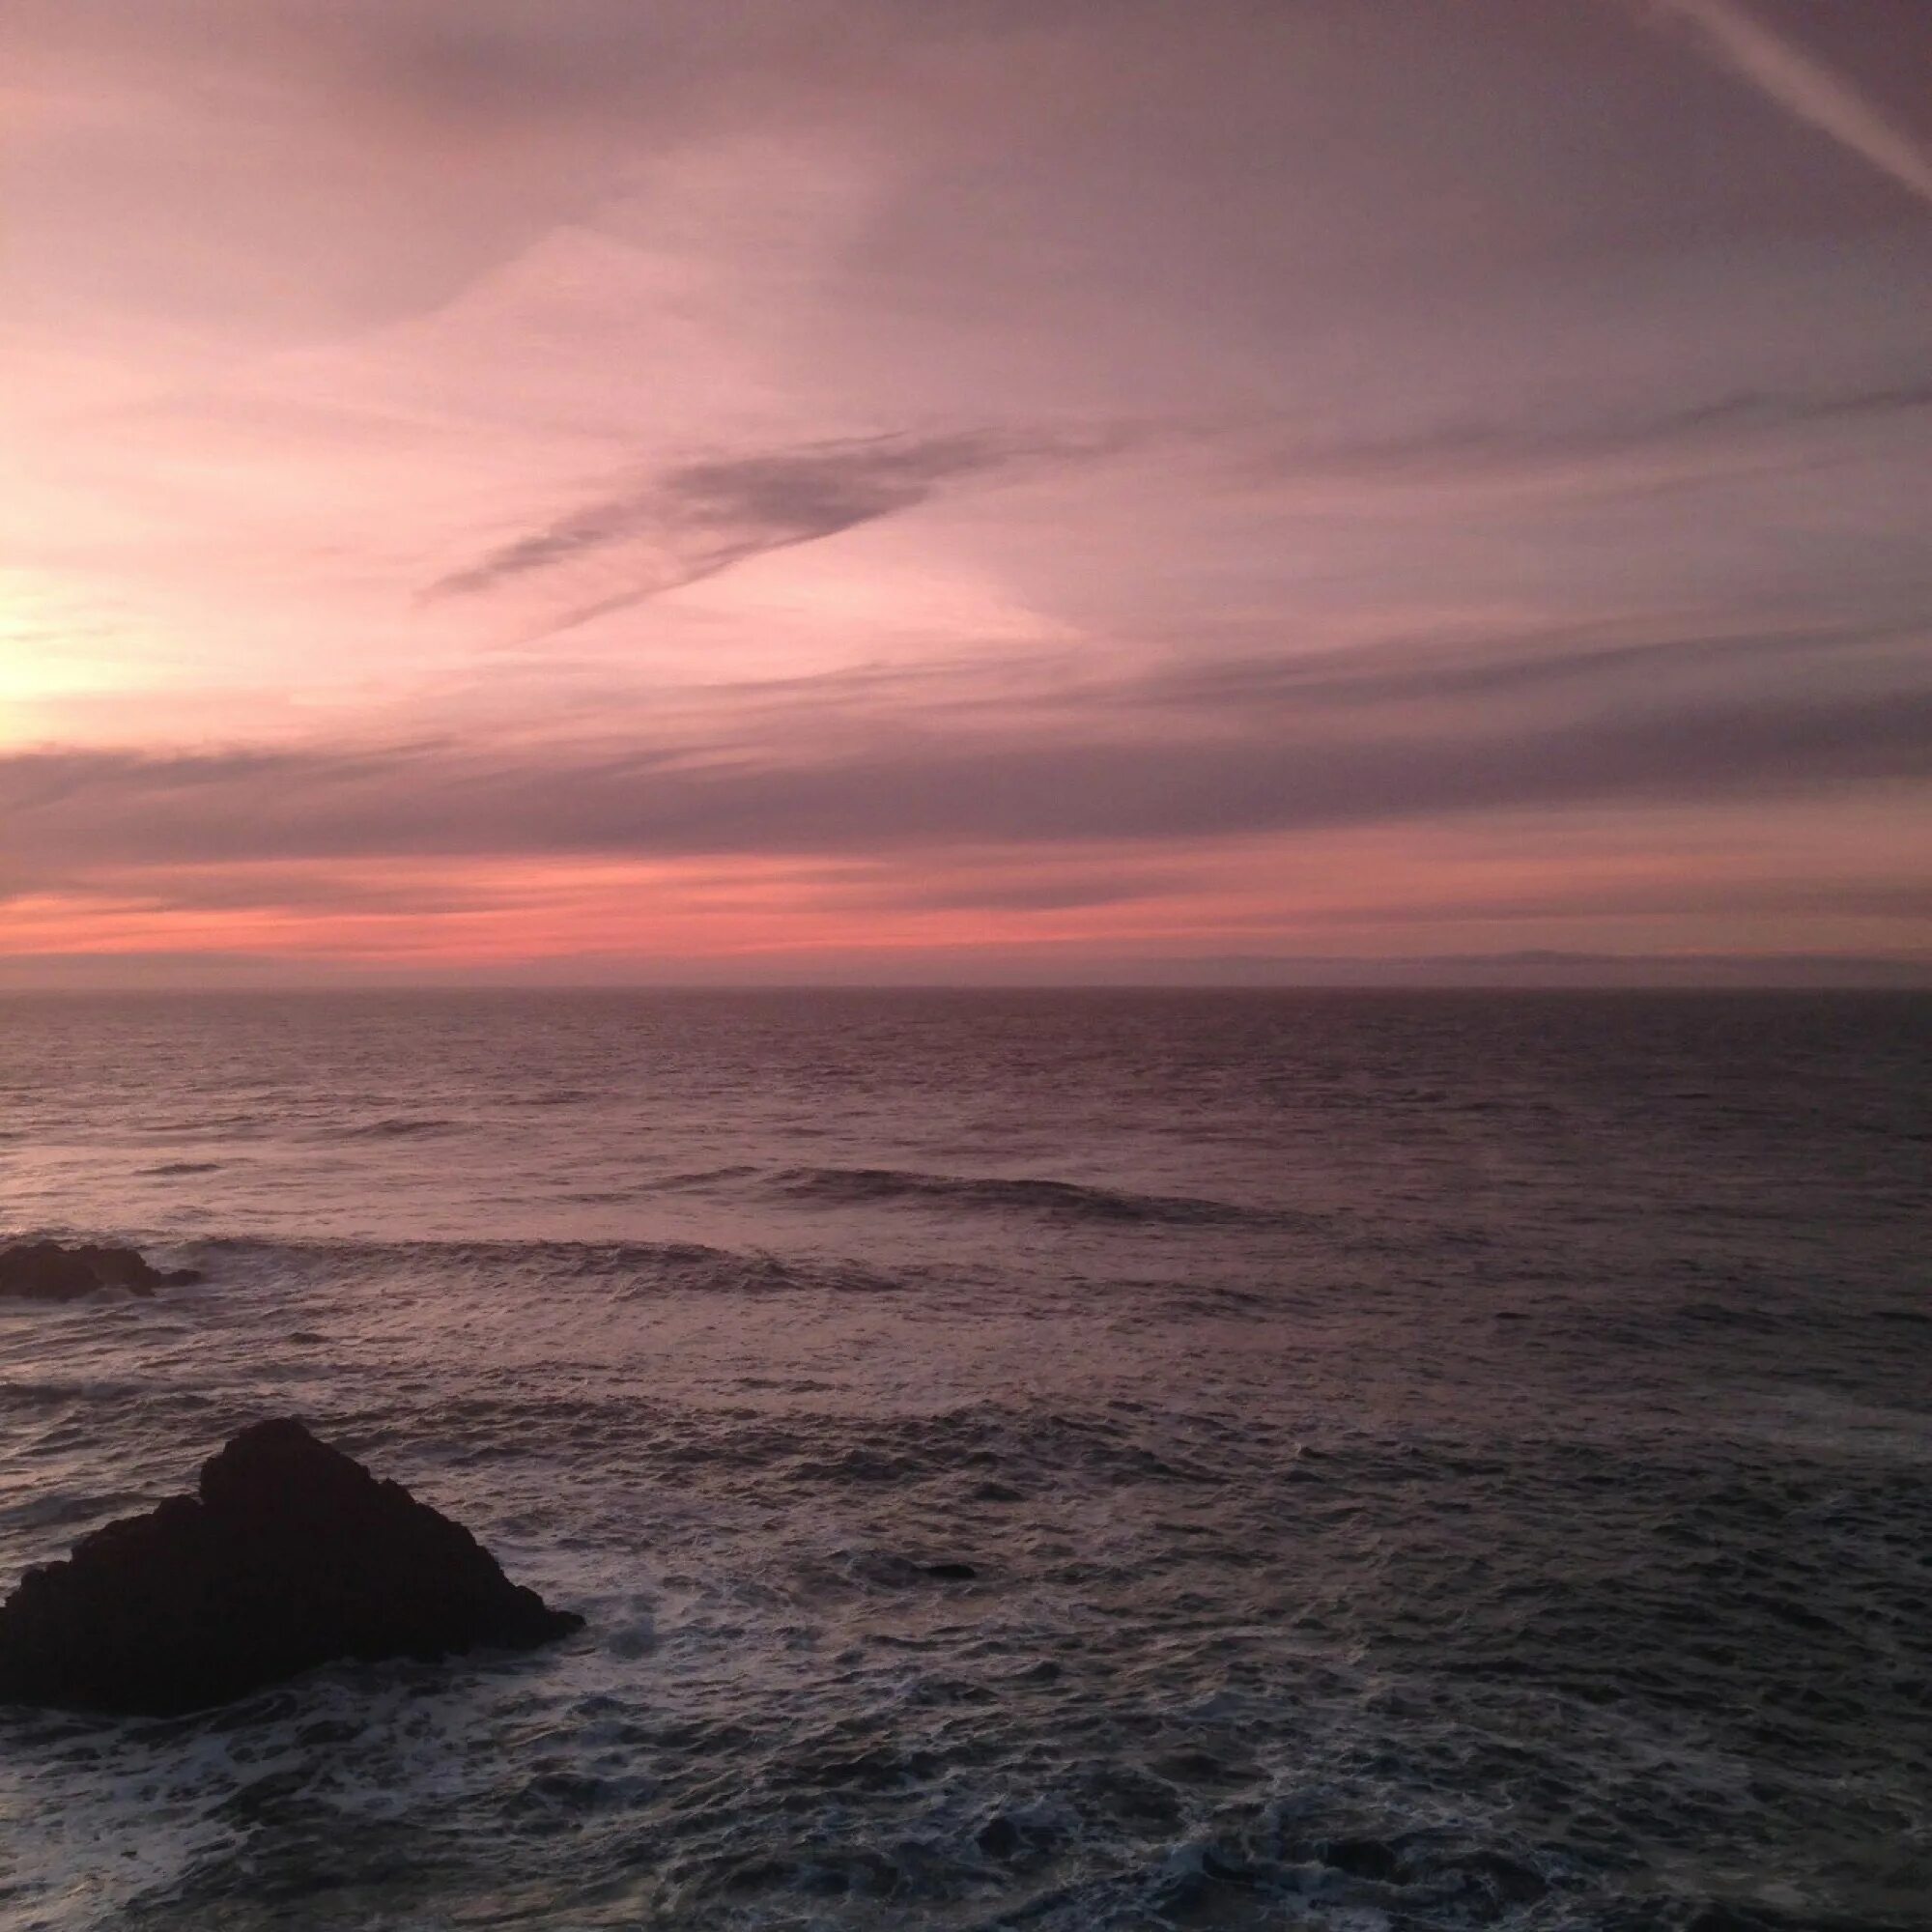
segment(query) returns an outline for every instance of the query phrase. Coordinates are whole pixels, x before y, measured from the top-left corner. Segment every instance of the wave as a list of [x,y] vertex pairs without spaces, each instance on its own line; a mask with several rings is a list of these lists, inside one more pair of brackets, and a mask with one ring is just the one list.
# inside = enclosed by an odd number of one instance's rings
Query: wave
[[141,1171],[146,1176],[152,1178],[194,1176],[218,1171],[225,1163],[212,1161],[175,1161],[162,1163]]
[[469,1239],[436,1236],[394,1238],[322,1236],[310,1237],[246,1235],[210,1235],[181,1240],[177,1245],[202,1263],[225,1263],[236,1267],[282,1263],[318,1264],[333,1268],[542,1264],[569,1272],[617,1272],[643,1264],[745,1258],[734,1251],[691,1241],[582,1241],[564,1239]]
[[690,1192],[704,1193],[755,1178],[761,1171],[752,1165],[738,1164],[664,1175],[639,1182],[638,1191],[665,1193]]
[[458,1122],[440,1117],[391,1117],[377,1121],[330,1130],[328,1138],[347,1139],[393,1138],[437,1134],[455,1130]]
[[480,1288],[522,1293],[542,1293],[573,1282],[609,1286],[627,1298],[688,1293],[767,1293],[799,1291],[878,1293],[932,1285],[935,1270],[885,1271],[849,1259],[791,1257],[686,1240],[620,1241],[312,1238],[306,1240],[212,1235],[176,1243],[179,1252],[217,1280],[255,1281],[274,1278],[418,1281],[426,1274],[466,1277]]
[[1151,1195],[1038,1178],[965,1178],[896,1169],[794,1168],[777,1173],[771,1184],[775,1190],[793,1200],[837,1205],[898,1202],[966,1209],[1031,1212],[1050,1219],[1177,1226],[1247,1224],[1278,1217],[1264,1210],[1202,1197]]

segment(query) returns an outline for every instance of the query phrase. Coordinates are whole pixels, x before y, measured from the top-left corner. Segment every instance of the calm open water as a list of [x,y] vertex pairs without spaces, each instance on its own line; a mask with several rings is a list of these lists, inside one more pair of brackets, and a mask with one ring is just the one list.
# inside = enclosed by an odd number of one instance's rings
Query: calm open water
[[847,994],[14,998],[0,1006],[0,1233],[106,1236],[210,1270],[205,1286],[59,1309],[0,1304],[0,1587],[100,1522],[190,1485],[198,1462],[245,1421],[287,1411],[475,1528],[514,1576],[590,1618],[581,1637],[531,1658],[331,1670],[211,1717],[123,1724],[0,1711],[0,1923],[51,1928],[1114,1927],[1932,1928],[1932,1001],[1904,995]]

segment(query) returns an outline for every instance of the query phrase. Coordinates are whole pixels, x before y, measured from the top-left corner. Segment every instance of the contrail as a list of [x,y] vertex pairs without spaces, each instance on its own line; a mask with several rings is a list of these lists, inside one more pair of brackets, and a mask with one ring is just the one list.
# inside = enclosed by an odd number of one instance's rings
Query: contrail
[[1799,119],[1831,136],[1932,206],[1932,155],[1910,132],[1896,126],[1846,81],[1749,14],[1737,0],[1653,0],[1656,7],[1687,23],[1712,55]]

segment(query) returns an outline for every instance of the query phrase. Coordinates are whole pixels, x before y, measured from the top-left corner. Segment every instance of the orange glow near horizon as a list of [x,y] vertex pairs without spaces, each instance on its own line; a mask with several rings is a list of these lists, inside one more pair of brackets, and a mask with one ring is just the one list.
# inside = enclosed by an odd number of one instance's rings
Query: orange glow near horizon
[[[433,978],[554,962],[594,974],[630,967],[704,975],[789,961],[804,969],[862,959],[875,976],[895,958],[925,971],[947,959],[1169,960],[1207,951],[1223,956],[1372,958],[1419,923],[1452,954],[1597,949],[1614,933],[1640,932],[1661,956],[1719,952],[1741,931],[1772,954],[1819,930],[1817,912],[1792,905],[1761,853],[1765,826],[1757,816],[1715,821],[1674,854],[1622,850],[1615,827],[1600,827],[1596,851],[1535,827],[1334,834],[1325,838],[1144,851],[1128,862],[1110,849],[1049,853],[952,852],[943,867],[845,860],[702,859],[647,863],[604,859],[434,860],[181,867],[96,880],[86,894],[24,894],[8,907],[13,961],[192,955]],[[1847,951],[1904,954],[1913,937],[1909,907],[1892,910],[1841,914],[1830,932]],[[1873,863],[1872,824],[1850,818],[1831,828],[1839,864]],[[1729,907],[1717,917],[1706,908],[1715,877]],[[1755,917],[1742,921],[1737,901],[1755,902]]]

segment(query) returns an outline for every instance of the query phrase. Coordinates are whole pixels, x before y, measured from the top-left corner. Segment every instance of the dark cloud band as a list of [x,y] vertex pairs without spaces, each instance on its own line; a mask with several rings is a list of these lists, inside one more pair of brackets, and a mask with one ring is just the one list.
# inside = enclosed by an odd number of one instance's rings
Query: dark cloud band
[[1828,696],[1786,687],[1782,675],[1732,693],[1718,679],[1675,692],[1612,656],[1592,687],[1548,708],[1492,706],[1501,667],[1452,715],[1425,669],[1406,687],[1386,668],[1351,688],[1256,684],[1196,667],[1191,694],[1172,675],[1070,697],[1001,731],[935,705],[921,715],[778,707],[755,739],[737,724],[709,747],[591,744],[489,750],[446,742],[382,750],[257,750],[167,756],[107,751],[30,753],[0,761],[0,800],[16,873],[40,878],[100,865],[469,854],[862,854],[1067,841],[1139,843],[1389,822],[1476,811],[1782,797],[1850,786],[1932,781],[1932,688],[1900,661],[1867,668],[1863,688]]

